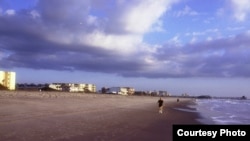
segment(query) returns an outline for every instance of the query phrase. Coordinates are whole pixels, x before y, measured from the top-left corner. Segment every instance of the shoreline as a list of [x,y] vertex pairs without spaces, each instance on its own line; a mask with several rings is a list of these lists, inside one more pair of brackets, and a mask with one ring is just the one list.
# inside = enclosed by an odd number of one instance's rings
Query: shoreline
[[157,102],[160,97],[136,96],[125,96],[101,94],[56,93],[54,92],[16,92],[1,94],[0,99],[0,140],[6,140],[17,141],[26,140],[30,141],[35,140],[40,141],[45,140],[52,141],[78,141],[91,140],[96,141],[100,140],[107,141],[123,141],[128,140],[132,141],[136,140],[145,141],[159,140],[170,141],[172,140],[172,124],[203,124],[197,120],[201,118],[197,112],[189,112],[178,110],[178,108],[185,109],[189,109],[188,105],[193,104],[192,98],[179,98],[181,102],[176,102],[176,98],[168,97],[162,97],[164,101],[164,113],[159,115]]

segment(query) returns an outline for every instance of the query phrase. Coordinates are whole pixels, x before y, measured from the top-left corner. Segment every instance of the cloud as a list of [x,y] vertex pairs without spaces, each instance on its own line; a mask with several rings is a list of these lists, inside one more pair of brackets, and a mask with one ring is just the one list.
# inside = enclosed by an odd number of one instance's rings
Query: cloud
[[[100,61],[88,66],[103,66],[104,62],[114,64],[110,66],[107,64],[108,69],[112,69],[116,66],[113,62],[119,62],[118,67],[121,64],[134,64],[133,55],[139,55],[140,61],[144,61],[143,56],[152,50],[143,41],[143,35],[151,29],[155,23],[159,23],[159,19],[164,12],[171,6],[172,2],[165,0],[156,1],[134,0],[130,3],[107,1],[107,3],[114,3],[112,13],[102,13],[106,7],[99,7],[105,3],[98,1],[90,1],[74,0],[70,1],[50,0],[40,0],[34,8],[20,10],[15,12],[11,17],[5,15],[1,16],[0,31],[1,51],[9,55],[5,57],[1,56],[1,63],[6,62],[2,66],[9,67],[26,67],[38,69],[65,69],[70,68],[86,70],[89,67],[76,67],[70,60],[74,59],[70,57],[76,57],[83,63],[87,60],[90,62],[95,62],[86,57],[92,56],[92,59],[101,58]],[[66,61],[62,59],[58,59],[59,57],[68,58]],[[131,58],[128,60],[123,58],[125,57]],[[62,67],[56,65],[61,63]],[[11,10],[9,14],[14,13]],[[102,11],[99,14],[98,10]],[[77,54],[73,56],[70,54]],[[103,61],[101,65],[101,60]],[[147,62],[142,62],[146,64]]]
[[90,5],[90,2],[87,0],[88,1],[74,0],[68,1],[48,0],[39,0],[38,4],[37,5],[37,10],[41,13],[41,17],[44,22],[58,25],[75,24],[79,24],[79,22],[83,20],[87,17]]
[[36,10],[32,10],[31,12],[30,10],[30,14],[31,14],[33,18],[39,18],[40,16],[40,15]]
[[231,1],[232,10],[233,8],[234,15],[233,15],[235,19],[241,22],[246,20],[246,19],[250,13],[250,1],[248,0],[231,0],[230,3]]
[[[126,77],[139,77],[158,78],[181,77],[245,77],[249,77],[249,55],[250,37],[248,32],[240,34],[234,37],[217,39],[201,42],[196,41],[191,44],[181,44],[179,36],[175,36],[163,45],[153,45],[145,43],[144,39],[144,35],[157,29],[161,30],[161,16],[177,1],[161,0],[157,1],[143,0],[134,0],[129,3],[122,1],[107,1],[108,4],[97,0],[91,1],[74,0],[70,1],[46,0],[42,0],[37,3],[36,7],[17,11],[12,16],[4,15],[0,15],[0,63],[1,67],[10,68],[17,67],[39,69],[64,70],[73,71],[77,70],[117,74]],[[217,32],[218,30],[205,30],[206,33]],[[108,9],[112,6],[112,12]]]
[[169,6],[175,1],[159,0],[155,1],[149,0],[145,0],[143,1],[139,1],[135,3],[133,3],[134,6],[129,7],[126,11],[122,17],[121,22],[124,23],[125,32],[126,31],[134,33],[144,33],[150,30],[151,26],[158,21],[158,20],[169,8]]
[[[189,77],[249,77],[250,75],[249,70],[250,72],[250,63],[248,55],[250,55],[250,47],[249,49],[250,43],[250,36],[249,32],[245,32],[247,33],[240,34],[234,37],[228,38],[224,38],[207,41],[200,42],[196,42],[192,44],[187,44],[180,47],[174,47],[174,45],[168,44],[160,48],[155,55],[158,59],[158,60],[162,62],[161,66],[162,71],[166,68],[166,73],[161,75],[162,77],[166,76],[170,77],[174,77],[176,73],[179,74],[176,76]],[[168,66],[164,66],[164,62],[168,62]],[[171,72],[176,69],[177,72]],[[172,65],[172,69],[168,68]]]
[[8,9],[8,11],[7,9],[5,13],[7,13],[5,14],[10,16],[15,15],[16,11],[15,13],[15,10],[11,9]]
[[80,42],[83,44],[95,47],[100,48],[100,47],[108,50],[117,52],[117,53],[121,54],[133,53],[134,50],[136,50],[135,47],[142,41],[142,37],[137,35],[132,35],[128,34],[122,35],[116,35],[106,34],[102,32],[98,31],[87,34],[82,36],[84,37],[81,37]]
[[207,29],[203,31],[199,32],[195,31],[190,33],[190,32],[184,34],[187,36],[202,36],[213,33],[214,34],[218,33],[219,31],[219,29],[215,28],[213,29]]
[[175,12],[175,14],[173,14],[177,17],[186,16],[195,16],[199,15],[199,13],[193,10],[188,6],[186,5],[183,10]]

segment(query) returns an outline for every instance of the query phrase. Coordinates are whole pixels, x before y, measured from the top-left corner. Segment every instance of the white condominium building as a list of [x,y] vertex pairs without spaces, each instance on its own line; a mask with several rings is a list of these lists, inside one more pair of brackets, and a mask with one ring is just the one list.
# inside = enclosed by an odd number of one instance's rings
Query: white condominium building
[[16,88],[16,73],[14,72],[0,71],[0,84],[9,89],[10,90],[15,90]]
[[91,92],[95,93],[96,91],[96,86],[93,84],[84,84],[80,83],[82,84],[74,83],[53,83],[49,85],[50,88],[61,91],[76,92],[84,92],[89,93],[87,92],[93,93]]

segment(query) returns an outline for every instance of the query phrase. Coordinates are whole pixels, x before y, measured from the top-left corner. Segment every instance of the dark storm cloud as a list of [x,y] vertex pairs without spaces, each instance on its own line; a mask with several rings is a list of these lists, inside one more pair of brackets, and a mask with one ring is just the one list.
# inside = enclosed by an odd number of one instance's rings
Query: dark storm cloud
[[[75,27],[75,25],[71,23],[69,17],[72,18],[71,15],[62,16],[64,12],[63,8],[55,13],[60,13],[61,16],[55,17],[57,15],[48,15],[50,10],[54,11],[50,7],[45,10],[48,13],[40,19],[34,19],[29,15],[29,11],[22,11],[12,16],[0,16],[0,42],[0,51],[6,55],[0,61],[2,67],[10,68],[13,67],[21,67],[37,69],[69,70],[78,70],[99,72],[114,73],[118,73],[125,71],[129,71],[138,69],[143,66],[137,61],[124,59],[119,59],[119,56],[114,52],[100,48],[94,48],[87,45],[81,45],[77,43],[64,44],[59,42],[48,40],[48,36],[51,31],[66,30],[70,30],[71,32],[62,32],[67,34],[72,32],[81,27]],[[66,2],[56,6],[58,7],[63,7],[67,4]],[[77,21],[79,26],[80,20]],[[62,22],[62,25],[57,23]],[[83,21],[80,23],[84,23]]]

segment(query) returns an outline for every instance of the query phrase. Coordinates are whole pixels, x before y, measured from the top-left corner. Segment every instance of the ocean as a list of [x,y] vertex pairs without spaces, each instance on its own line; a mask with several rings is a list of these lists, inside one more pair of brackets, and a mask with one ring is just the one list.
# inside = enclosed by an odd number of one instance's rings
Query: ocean
[[241,124],[250,124],[250,101],[249,99],[245,100],[231,99],[196,99],[196,105],[192,106],[192,108],[195,108],[197,112],[201,113],[202,119],[199,119],[201,123],[208,124],[220,124],[224,125]]

